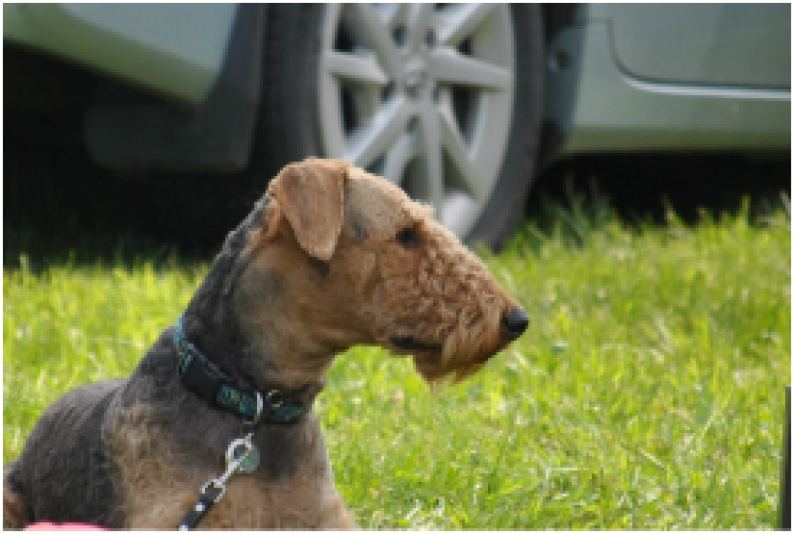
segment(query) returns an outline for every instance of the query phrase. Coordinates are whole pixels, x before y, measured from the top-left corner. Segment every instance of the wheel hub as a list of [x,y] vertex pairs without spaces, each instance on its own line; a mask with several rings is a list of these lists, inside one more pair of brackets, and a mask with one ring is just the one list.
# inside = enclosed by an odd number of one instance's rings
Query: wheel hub
[[431,84],[431,81],[426,66],[420,61],[410,61],[403,76],[403,85],[407,94],[414,98],[421,97]]
[[407,68],[403,77],[403,83],[405,90],[410,96],[417,97],[423,93],[428,83],[427,69],[421,66],[413,66],[408,68]]

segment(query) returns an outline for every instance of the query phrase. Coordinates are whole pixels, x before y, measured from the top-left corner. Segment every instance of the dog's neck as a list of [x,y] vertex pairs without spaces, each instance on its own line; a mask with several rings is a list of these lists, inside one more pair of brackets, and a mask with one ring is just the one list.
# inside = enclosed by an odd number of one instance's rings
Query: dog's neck
[[232,377],[241,387],[263,391],[276,389],[294,397],[298,397],[309,405],[324,385],[324,372],[310,380],[295,381],[276,366],[276,348],[266,341],[272,338],[265,332],[258,332],[255,339],[246,334],[234,309],[233,300],[235,285],[240,275],[245,269],[249,260],[244,253],[249,236],[262,222],[268,200],[267,196],[239,226],[228,235],[222,248],[183,314],[183,327],[185,336],[225,373]]
[[252,427],[269,423],[296,423],[305,415],[308,405],[299,399],[285,397],[281,390],[273,389],[262,391],[258,389],[241,388],[236,380],[224,372],[186,337],[181,315],[172,333],[173,344],[179,356],[178,372],[184,386],[212,405],[241,417],[247,426]]
[[184,336],[224,373],[230,377],[243,389],[266,391],[277,390],[309,405],[325,385],[324,372],[320,373],[314,380],[304,381],[296,381],[287,373],[273,365],[275,359],[268,348],[261,341],[255,342],[246,338],[234,317],[223,313],[215,313],[209,316],[205,316],[195,313],[189,305],[182,318]]

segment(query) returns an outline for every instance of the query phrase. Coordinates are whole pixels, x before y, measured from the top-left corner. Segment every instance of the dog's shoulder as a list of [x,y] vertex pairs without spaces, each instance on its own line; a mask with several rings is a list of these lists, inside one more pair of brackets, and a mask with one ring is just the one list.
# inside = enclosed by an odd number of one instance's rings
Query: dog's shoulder
[[[31,433],[21,456],[5,474],[23,495],[34,518],[44,517],[54,521],[74,520],[76,516],[84,521],[108,523],[107,511],[113,499],[113,488],[108,478],[104,476],[104,468],[107,460],[100,430],[108,408],[125,381],[120,379],[93,383],[76,388],[68,392],[46,409]],[[59,480],[58,484],[46,483],[47,480]]]
[[126,383],[126,379],[114,379],[87,384],[74,388],[66,393],[44,411],[30,437],[34,440],[38,430],[46,434],[46,441],[52,441],[58,434],[72,434],[87,427],[99,427],[113,398]]

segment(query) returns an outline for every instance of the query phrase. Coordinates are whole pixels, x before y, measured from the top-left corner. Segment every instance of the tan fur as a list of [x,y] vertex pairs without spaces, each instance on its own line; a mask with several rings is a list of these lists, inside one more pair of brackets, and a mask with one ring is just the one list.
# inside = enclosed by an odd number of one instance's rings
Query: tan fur
[[28,515],[25,504],[22,498],[5,486],[3,489],[3,530],[9,529],[13,530],[22,529],[29,523]]
[[[272,354],[289,355],[288,360],[271,362],[284,371],[280,381],[296,386],[322,376],[337,353],[354,344],[378,344],[397,354],[405,354],[390,341],[396,335],[410,336],[438,350],[412,351],[417,370],[430,382],[451,375],[457,380],[467,377],[507,344],[500,327],[502,316],[520,305],[504,292],[481,261],[463,246],[457,238],[432,218],[432,209],[410,200],[401,189],[378,177],[339,161],[311,160],[289,166],[271,183],[270,190],[276,194],[271,211],[248,253],[256,256],[242,279],[246,289],[238,294],[239,315],[252,338],[266,331]],[[323,277],[309,257],[317,255],[306,247],[295,227],[274,214],[294,209],[296,193],[285,203],[285,191],[307,186],[307,176],[315,180],[324,173],[343,185],[344,223],[330,257],[327,276]],[[291,306],[273,315],[271,307],[256,304],[268,300],[254,296],[271,292],[274,285],[280,285]],[[395,239],[398,231],[412,227],[421,240],[415,248],[406,248]],[[301,209],[316,209],[314,204],[301,204]],[[314,198],[308,193],[303,193],[303,199]],[[325,184],[319,188],[325,195]]]
[[[316,165],[290,165],[282,171],[280,180],[274,180],[269,187],[269,192],[278,202],[295,235],[303,250],[311,256],[326,261],[331,258],[343,223],[343,193],[344,167],[317,160]],[[304,209],[310,205],[312,209]]]

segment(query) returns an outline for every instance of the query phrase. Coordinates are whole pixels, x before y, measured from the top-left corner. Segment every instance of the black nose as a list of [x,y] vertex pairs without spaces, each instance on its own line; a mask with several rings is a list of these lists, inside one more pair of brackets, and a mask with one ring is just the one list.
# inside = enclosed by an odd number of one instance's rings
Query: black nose
[[522,335],[527,328],[529,323],[529,317],[523,309],[519,308],[514,308],[501,320],[507,332],[508,337],[511,341],[516,339]]

